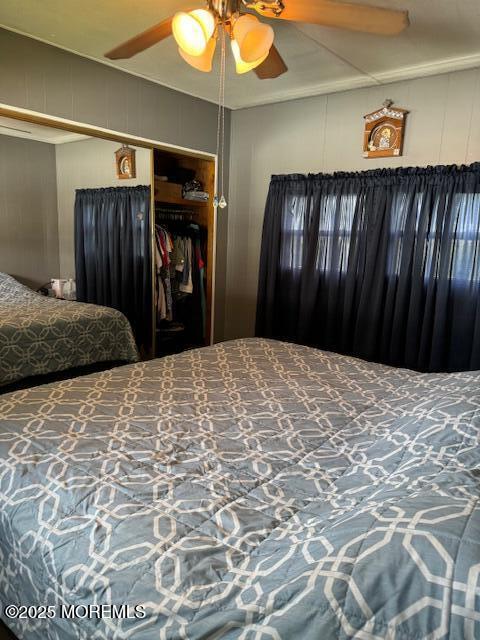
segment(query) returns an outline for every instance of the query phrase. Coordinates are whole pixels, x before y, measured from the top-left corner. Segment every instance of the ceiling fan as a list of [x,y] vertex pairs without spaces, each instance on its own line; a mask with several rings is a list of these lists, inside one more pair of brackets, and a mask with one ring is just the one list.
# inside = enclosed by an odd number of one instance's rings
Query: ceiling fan
[[274,31],[270,25],[259,21],[256,14],[269,18],[322,25],[356,31],[385,35],[396,35],[409,25],[408,12],[332,0],[207,0],[207,8],[193,9],[187,6],[173,16],[166,19],[108,52],[104,55],[111,60],[130,58],[173,34],[178,46],[180,55],[193,67],[204,72],[211,71],[219,27],[223,26],[229,37],[238,73],[245,73],[253,69],[260,80],[275,78],[287,72],[287,66],[273,43]]

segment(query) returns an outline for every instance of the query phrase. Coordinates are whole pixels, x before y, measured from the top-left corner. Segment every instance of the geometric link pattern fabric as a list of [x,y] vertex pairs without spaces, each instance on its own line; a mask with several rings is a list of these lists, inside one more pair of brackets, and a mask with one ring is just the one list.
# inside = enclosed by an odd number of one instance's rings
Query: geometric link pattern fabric
[[137,349],[130,325],[124,315],[116,310],[105,307],[48,298],[32,291],[7,274],[0,273],[0,386],[31,376],[46,374],[99,362],[116,361],[135,362],[138,358]]
[[3,604],[143,604],[147,615],[144,619],[21,620],[7,623],[24,640],[125,639],[360,640],[480,639],[480,373],[422,374],[272,340],[244,339],[4,395],[0,403],[0,597]]

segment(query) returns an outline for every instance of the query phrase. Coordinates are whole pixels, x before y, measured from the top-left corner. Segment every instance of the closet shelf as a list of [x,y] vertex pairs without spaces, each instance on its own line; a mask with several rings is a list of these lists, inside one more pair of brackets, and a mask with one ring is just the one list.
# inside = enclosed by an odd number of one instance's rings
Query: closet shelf
[[178,184],[162,181],[155,178],[154,191],[154,198],[156,202],[160,202],[170,204],[182,205],[188,207],[199,207],[203,208],[210,206],[210,200],[206,202],[184,199],[182,196],[182,186]]

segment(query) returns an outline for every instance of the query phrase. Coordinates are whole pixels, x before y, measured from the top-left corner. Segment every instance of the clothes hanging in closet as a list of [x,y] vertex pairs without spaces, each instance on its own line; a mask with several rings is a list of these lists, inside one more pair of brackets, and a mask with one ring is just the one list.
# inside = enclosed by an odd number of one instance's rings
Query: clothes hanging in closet
[[205,340],[206,330],[206,300],[204,280],[205,268],[202,252],[200,229],[199,225],[182,223],[165,226],[157,224],[155,228],[156,248],[155,254],[156,272],[156,303],[157,321],[161,329],[167,330],[174,323],[181,324],[187,333],[189,342],[202,344]]

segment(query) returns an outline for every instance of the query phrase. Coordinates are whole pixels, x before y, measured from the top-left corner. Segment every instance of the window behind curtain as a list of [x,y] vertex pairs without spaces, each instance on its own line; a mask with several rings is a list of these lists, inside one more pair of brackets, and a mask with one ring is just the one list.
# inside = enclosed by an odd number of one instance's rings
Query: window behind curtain
[[444,371],[480,368],[479,284],[480,280],[480,163],[467,167],[432,167],[302,176],[272,176],[264,220],[257,314],[257,334],[306,344],[391,364],[429,371]]

